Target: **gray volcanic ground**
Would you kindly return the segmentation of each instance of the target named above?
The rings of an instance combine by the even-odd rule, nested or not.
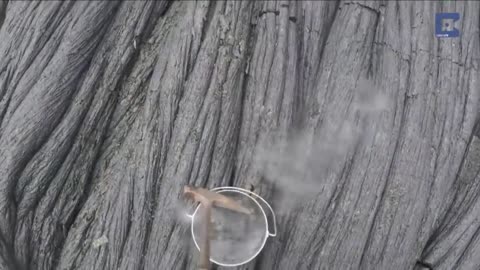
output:
[[[480,28],[480,1],[253,1],[214,0],[152,1],[0,1],[0,270],[101,269],[189,270],[198,268],[198,253],[190,234],[190,221],[186,215],[195,206],[185,201],[182,192],[185,185],[209,188],[231,186],[251,189],[271,203],[277,215],[278,236],[268,238],[262,253],[238,270],[390,269],[395,270],[480,270]],[[237,224],[224,227],[235,243],[244,243],[243,253],[255,249],[262,222],[249,224],[259,230],[243,228],[237,216],[222,221]],[[455,13],[446,30],[459,30],[457,37],[437,37],[445,13]],[[213,248],[221,251],[227,261],[235,246],[220,241]],[[247,239],[241,237],[245,231],[252,232]],[[213,264],[213,270],[224,268]]]

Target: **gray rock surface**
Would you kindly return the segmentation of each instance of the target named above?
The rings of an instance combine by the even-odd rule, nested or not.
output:
[[[197,254],[191,240],[188,221],[181,218],[185,211],[181,193],[184,184],[212,187],[229,185],[252,188],[273,204],[278,216],[278,237],[269,239],[265,248],[255,261],[237,269],[427,269],[480,269],[480,161],[479,116],[480,1],[150,1],[0,1],[0,269],[195,269]],[[460,12],[460,37],[439,39],[434,36],[435,12]]]

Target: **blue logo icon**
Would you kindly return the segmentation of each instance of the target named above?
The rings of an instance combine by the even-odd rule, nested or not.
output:
[[[453,23],[457,21],[461,18],[459,13],[438,13],[436,14],[435,23],[435,36],[438,37],[446,37],[450,38],[453,37],[457,37],[461,34],[460,33],[459,29],[455,28]]]

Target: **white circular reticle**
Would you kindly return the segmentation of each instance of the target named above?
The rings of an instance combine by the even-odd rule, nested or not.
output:
[[[233,187],[224,187],[211,190],[222,194],[231,198],[254,213],[249,215],[218,207],[212,207],[211,224],[209,237],[210,241],[210,261],[222,266],[238,266],[246,263],[254,259],[262,250],[267,240],[268,236],[275,236],[276,232],[276,227],[274,235],[269,232],[267,215],[260,204],[252,195],[260,199],[271,210],[275,222],[274,214],[267,202],[257,195],[247,190]],[[191,217],[192,219],[191,233],[196,246],[200,251],[199,242],[202,236],[204,223],[204,215],[195,215],[202,212],[203,206],[199,204]]]

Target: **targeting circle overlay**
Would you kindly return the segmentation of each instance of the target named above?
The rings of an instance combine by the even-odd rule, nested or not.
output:
[[[215,191],[231,198],[243,206],[253,211],[253,214],[247,215],[218,207],[212,207],[210,238],[210,261],[218,265],[231,267],[241,265],[247,263],[255,258],[260,253],[264,246],[269,235],[268,228],[268,222],[266,214],[259,202],[246,193],[239,190],[222,190]],[[198,250],[200,250],[199,243],[203,232],[204,218],[202,214],[195,215],[202,212],[203,206],[199,204],[192,216],[192,223],[191,230],[194,243]]]

